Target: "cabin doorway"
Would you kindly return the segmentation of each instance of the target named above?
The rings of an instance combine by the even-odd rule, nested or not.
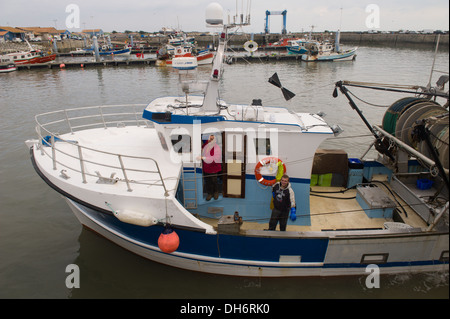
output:
[[[223,161],[223,197],[240,198],[245,198],[245,177],[247,138],[244,132],[222,132],[223,149],[222,153]]]

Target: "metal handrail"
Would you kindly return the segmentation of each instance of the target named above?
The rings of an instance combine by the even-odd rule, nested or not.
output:
[[[85,164],[88,163],[102,167],[106,167],[121,170],[124,178],[120,180],[126,183],[128,191],[133,191],[131,184],[140,184],[152,186],[162,186],[167,196],[168,192],[157,161],[150,157],[132,156],[122,154],[103,151],[80,145],[76,142],[60,138],[61,135],[68,133],[74,133],[74,131],[81,128],[102,126],[106,129],[112,125],[121,125],[125,123],[135,123],[138,127],[142,121],[149,127],[147,120],[140,120],[136,111],[137,106],[146,106],[142,104],[132,104],[128,105],[94,106],[68,109],[43,113],[35,116],[36,126],[36,132],[42,144],[40,148],[42,155],[46,155],[52,159],[53,169],[57,170],[57,164],[63,167],[81,174],[83,183],[87,183],[86,176],[99,177],[85,171]],[[117,158],[119,166],[110,165],[89,160],[82,158],[85,151],[95,152]],[[152,161],[156,165],[156,170],[144,170],[131,167],[126,167],[124,163],[125,158],[129,159],[146,160]],[[138,172],[154,174],[158,174],[158,178],[151,183],[131,180],[127,177],[127,172]],[[77,147],[78,155],[75,156],[55,147],[56,138],[62,142],[71,144]],[[80,163],[80,168],[70,167],[68,165],[57,160],[57,153],[76,159]],[[133,112],[105,113],[104,110],[117,107],[124,108],[133,107]],[[68,128],[68,132],[56,132],[48,127],[58,124],[66,124]],[[99,113],[70,117],[69,112],[85,112],[97,109]],[[135,116],[135,120],[110,120],[109,117],[126,116]],[[94,118],[94,122],[80,125],[73,125],[73,121],[85,120]],[[50,136],[50,140],[47,144],[51,149],[51,153],[46,151],[44,143],[44,136]],[[56,115],[61,117],[44,123],[43,118]]]

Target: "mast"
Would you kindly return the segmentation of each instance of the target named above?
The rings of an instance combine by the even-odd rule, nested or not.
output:
[[[219,38],[219,45],[213,62],[213,66],[205,96],[203,104],[203,108],[205,112],[210,111],[218,111],[218,104],[219,94],[218,90],[219,88],[219,82],[222,75],[223,67],[223,61],[226,47],[227,37],[227,26],[225,25],[221,34]]]
[[[223,24],[223,8],[217,3],[211,3],[206,10],[206,22],[208,27],[222,27],[223,29],[219,37],[219,43],[213,63],[213,66],[202,107],[205,112],[219,112],[218,99],[219,101],[219,82],[223,72],[223,65],[227,42],[228,40],[228,30],[235,27],[249,25],[250,23],[250,12],[244,20],[242,12],[241,17],[241,22],[239,23]]]

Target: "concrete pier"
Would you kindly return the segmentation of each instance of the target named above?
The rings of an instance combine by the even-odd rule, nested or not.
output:
[[[153,65],[156,63],[156,59],[138,59],[136,60],[118,60],[102,61],[96,62],[98,61],[80,62],[64,62],[64,68],[85,68],[100,67],[117,66],[140,65]],[[61,68],[61,63],[57,62],[53,62],[49,63],[33,64],[15,65],[18,70],[27,70],[43,68],[47,68],[51,69],[56,68]]]

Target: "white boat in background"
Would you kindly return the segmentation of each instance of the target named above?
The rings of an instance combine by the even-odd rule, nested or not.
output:
[[[77,49],[69,52],[72,54],[83,54],[90,53],[94,52],[92,50],[88,50],[80,48],[75,48]]]
[[[329,49],[329,45],[325,43],[326,44],[311,44],[310,51],[307,53],[302,55],[302,61],[310,62],[323,61],[352,61],[356,59],[357,47],[343,51],[336,52]]]
[[[214,58],[214,53],[207,49],[196,52],[194,45],[190,44],[184,44],[178,46],[166,45],[158,51],[157,58],[158,58],[157,63],[159,65],[172,65],[172,61],[174,58],[185,57],[196,57],[198,65],[202,65],[211,64]]]
[[[16,71],[16,66],[12,58],[13,57],[0,55],[0,73],[7,73],[11,72]]]
[[[223,25],[222,7],[214,2],[207,9],[207,24],[223,28],[211,73],[202,93],[198,95],[196,83],[182,81],[183,95],[157,98],[147,105],[124,105],[88,107],[50,112],[36,116],[37,139],[26,141],[35,170],[46,183],[63,196],[81,224],[129,251],[160,263],[189,270],[225,275],[267,277],[366,275],[367,266],[378,267],[381,274],[433,271],[449,271],[449,224],[448,161],[439,166],[441,159],[424,155],[386,131],[387,127],[370,126],[349,95],[349,86],[363,84],[338,81],[334,97],[341,91],[365,122],[374,136],[373,142],[380,155],[378,159],[349,159],[346,151],[317,149],[322,142],[339,134],[339,127],[327,124],[321,116],[308,112],[295,112],[286,108],[265,106],[257,97],[249,105],[229,104],[219,98],[219,86],[222,76],[229,29],[238,25]],[[295,192],[295,208],[283,219],[288,222],[286,231],[267,230],[271,212],[272,186],[283,172],[289,175],[289,188]],[[216,199],[207,199],[203,181],[202,140],[216,140],[214,149],[221,153],[220,192]],[[401,116],[412,116],[405,111],[416,107],[431,106],[432,101],[415,97],[411,103],[395,102],[387,114],[397,113],[398,117],[387,115],[389,124],[396,120],[405,130],[413,120],[401,120]],[[444,139],[442,121],[448,125],[448,110],[433,104],[435,122],[427,122],[425,126],[442,138],[431,142],[437,144]],[[268,81],[279,88],[287,100],[296,95],[283,87],[275,73]],[[448,98],[448,92],[424,89],[423,96]],[[439,147],[448,147],[448,132],[445,141]],[[420,188],[415,183],[422,180]]]
[[[169,35],[168,44],[175,47],[187,44],[195,45],[195,37],[187,37],[186,34],[180,31],[177,31],[177,32],[171,35]]]
[[[325,41],[321,42],[313,40],[309,40],[305,45],[306,50],[307,52],[302,55],[302,61],[310,62],[327,61],[355,61],[357,54],[357,47],[345,50],[341,50],[339,41],[340,37],[340,33],[339,29],[336,33],[336,36],[334,44],[329,41]]]

